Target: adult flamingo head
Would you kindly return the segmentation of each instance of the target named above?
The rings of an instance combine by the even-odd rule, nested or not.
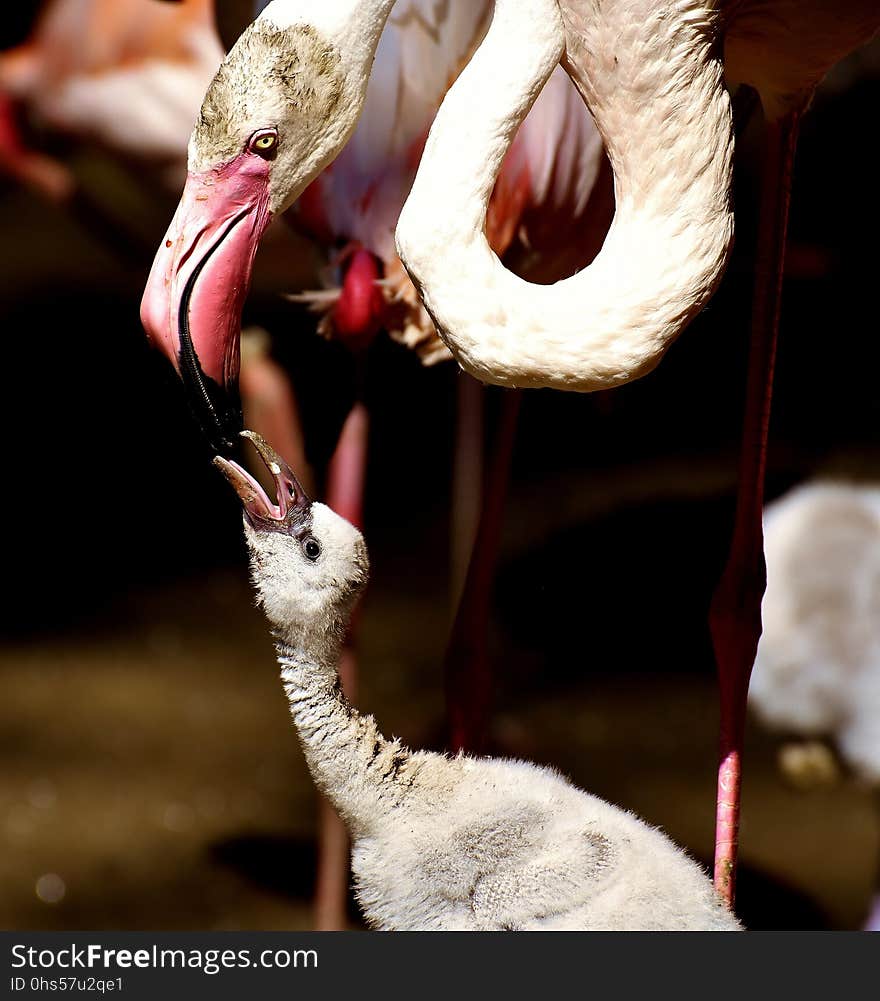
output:
[[[274,0],[241,36],[222,63],[204,99],[189,145],[187,178],[181,201],[154,261],[141,305],[141,319],[151,341],[168,357],[183,380],[198,420],[216,451],[230,451],[240,424],[237,390],[241,312],[249,288],[253,262],[260,239],[273,217],[284,211],[347,142],[362,106],[376,44],[393,0],[369,4],[349,0],[338,5],[321,0]]]

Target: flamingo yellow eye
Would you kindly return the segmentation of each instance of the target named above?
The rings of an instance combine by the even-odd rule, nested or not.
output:
[[[251,139],[249,144],[252,151],[264,155],[273,151],[276,147],[278,143],[278,135],[273,131],[256,133]]]

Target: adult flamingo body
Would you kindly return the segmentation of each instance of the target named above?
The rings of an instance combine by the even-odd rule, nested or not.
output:
[[[711,294],[723,270],[733,234],[730,201],[732,133],[729,104],[716,43],[725,24],[721,5],[707,0],[614,0],[599,7],[576,0],[498,0],[488,35],[441,107],[396,236],[402,255],[445,341],[464,367],[484,382],[590,390],[621,384],[647,372]],[[274,0],[238,40],[209,91],[190,148],[190,181],[148,285],[142,314],[148,330],[177,360],[207,419],[228,439],[222,397],[235,367],[235,297],[226,311],[195,308],[189,324],[189,296],[218,286],[211,276],[224,276],[226,288],[246,288],[254,245],[270,217],[289,206],[346,145],[363,105],[375,51],[394,0]],[[591,108],[615,169],[617,213],[603,250],[589,268],[546,289],[525,283],[502,267],[484,239],[486,209],[500,166],[518,126],[561,59]],[[749,5],[731,5],[732,14]]]

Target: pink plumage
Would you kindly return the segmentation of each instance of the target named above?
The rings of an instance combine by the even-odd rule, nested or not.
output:
[[[187,142],[197,108],[224,54],[213,21],[214,0],[190,0],[176,5],[150,0],[56,0],[45,4],[30,38],[21,46],[0,54],[0,115],[6,126],[0,135],[0,166],[51,195],[65,195],[60,173],[61,166],[23,147],[13,128],[12,106],[22,108],[28,115],[58,131],[96,140],[116,151],[161,163],[170,168],[176,186],[184,176]]]

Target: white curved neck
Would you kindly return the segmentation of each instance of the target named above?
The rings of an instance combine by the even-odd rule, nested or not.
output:
[[[496,0],[494,19],[485,40],[442,104],[397,229],[398,251],[446,343],[463,368],[482,381],[501,385],[590,391],[625,383],[651,370],[680,331],[709,298],[722,272],[733,236],[730,199],[732,136],[729,101],[714,48],[717,17],[713,0],[506,0]],[[488,246],[484,232],[486,207],[503,157],[537,94],[560,58],[592,111],[615,172],[616,215],[602,250],[588,269],[551,287],[528,284],[505,269]]]
[[[411,754],[396,741],[388,741],[380,732],[373,717],[360,715],[345,699],[337,672],[339,646],[336,641],[328,642],[327,637],[301,637],[277,641],[276,648],[282,679],[294,722],[313,781],[328,797],[354,836],[369,834],[403,796],[402,776],[410,767]]]

